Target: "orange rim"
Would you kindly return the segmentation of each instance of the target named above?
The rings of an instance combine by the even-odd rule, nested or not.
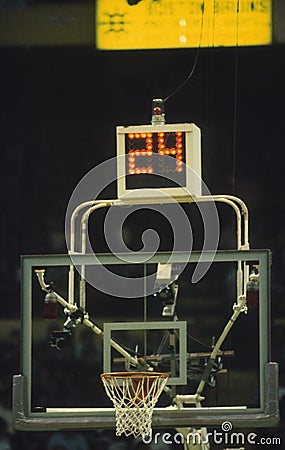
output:
[[[153,377],[168,378],[169,374],[168,373],[160,372],[112,372],[110,373],[105,373],[101,374],[101,378],[110,378],[108,379],[117,378],[128,378],[126,377],[134,378]]]

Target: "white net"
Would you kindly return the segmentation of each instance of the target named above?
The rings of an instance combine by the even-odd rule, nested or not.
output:
[[[102,380],[107,394],[113,403],[115,409],[116,419],[116,435],[119,436],[123,434],[127,436],[132,435],[136,437],[150,434],[151,432],[153,409],[167,382],[168,377],[168,373],[148,372],[120,372],[118,373],[106,373],[101,375]]]

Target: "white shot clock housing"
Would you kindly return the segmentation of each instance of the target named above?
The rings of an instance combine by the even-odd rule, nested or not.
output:
[[[178,200],[184,198],[190,198],[201,196],[201,145],[200,130],[194,123],[185,123],[181,124],[174,124],[119,126],[117,128],[117,180],[118,198],[148,200],[168,196]]]

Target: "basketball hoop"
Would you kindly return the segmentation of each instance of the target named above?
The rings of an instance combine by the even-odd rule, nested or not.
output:
[[[127,436],[132,435],[136,437],[144,435],[149,435],[151,432],[152,416],[154,407],[167,382],[169,374],[156,372],[116,372],[114,373],[102,373],[101,377],[107,394],[113,403],[115,409],[116,419],[116,435],[120,437],[123,433]]]

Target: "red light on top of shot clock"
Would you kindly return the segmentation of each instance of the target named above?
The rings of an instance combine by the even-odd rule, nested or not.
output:
[[[162,108],[158,106],[157,106],[153,108],[153,115],[158,116],[160,116],[162,113]]]
[[[164,124],[165,122],[164,102],[162,99],[153,99],[152,102],[152,125],[160,124]]]

